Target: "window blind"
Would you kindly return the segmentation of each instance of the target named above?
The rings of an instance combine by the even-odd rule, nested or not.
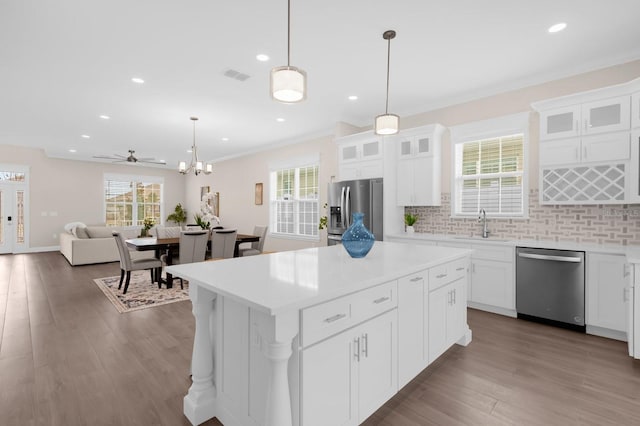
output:
[[[523,150],[524,134],[515,134],[461,143],[460,155],[456,178],[456,193],[458,197],[456,204],[456,213],[463,215],[477,214],[482,207],[489,214],[497,216],[520,216],[524,214],[524,193],[523,186],[524,154]]]

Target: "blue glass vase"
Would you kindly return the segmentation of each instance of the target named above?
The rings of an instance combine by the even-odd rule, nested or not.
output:
[[[366,256],[374,244],[375,238],[373,234],[364,226],[363,221],[364,214],[357,212],[352,214],[353,222],[342,235],[342,244],[350,256],[354,258],[361,258]]]

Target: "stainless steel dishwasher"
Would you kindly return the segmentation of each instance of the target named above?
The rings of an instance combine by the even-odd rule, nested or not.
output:
[[[518,318],[527,319],[559,326],[585,332],[585,271],[584,252],[548,249],[517,247],[516,252],[516,309]]]

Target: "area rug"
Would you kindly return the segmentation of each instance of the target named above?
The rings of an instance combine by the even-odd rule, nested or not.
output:
[[[181,289],[179,280],[175,280],[172,289],[167,289],[164,283],[161,289],[158,289],[157,283],[151,283],[149,271],[132,271],[130,283],[126,294],[122,294],[123,284],[122,289],[118,290],[120,276],[107,277],[94,279],[94,281],[120,313],[130,312],[187,300],[189,299],[188,292],[188,282],[184,280],[184,289]]]

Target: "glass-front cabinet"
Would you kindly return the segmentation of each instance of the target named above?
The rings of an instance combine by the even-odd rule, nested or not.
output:
[[[630,96],[621,96],[587,103],[568,106],[540,112],[540,121],[541,131],[540,138],[546,140],[550,139],[569,138],[578,136],[627,130],[630,126]]]
[[[622,96],[584,104],[582,105],[582,121],[583,125],[582,134],[586,135],[590,134],[628,130],[630,127],[630,96]]]

